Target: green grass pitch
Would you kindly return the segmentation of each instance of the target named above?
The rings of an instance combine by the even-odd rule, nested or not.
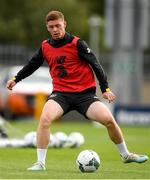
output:
[[[74,131],[79,131],[84,135],[85,139],[85,144],[78,148],[71,149],[67,148],[58,149],[50,148],[47,153],[47,157],[46,166],[47,170],[42,172],[30,172],[26,170],[30,165],[36,161],[36,149],[32,148],[0,148],[0,179],[150,179],[150,160],[142,164],[130,163],[132,164],[124,164],[121,159],[115,146],[110,140],[108,136],[106,128],[96,128],[90,123],[81,123],[57,122],[52,124],[52,132],[62,131],[68,134]],[[140,153],[146,153],[150,158],[150,127],[120,127],[123,131],[129,150],[133,152]],[[92,173],[82,173],[77,169],[75,161],[77,156],[79,152],[86,149],[91,149],[95,151],[99,154],[101,161],[100,168],[96,172]],[[35,121],[18,121],[16,122],[12,122],[13,126],[21,130],[24,134],[27,132],[36,130],[37,124]],[[8,127],[10,135],[14,138],[18,132]]]

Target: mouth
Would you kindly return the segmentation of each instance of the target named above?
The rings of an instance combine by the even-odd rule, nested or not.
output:
[[[59,36],[59,33],[54,33],[53,36]]]
[[[53,39],[59,39],[60,38],[60,34],[58,33],[54,33],[56,34],[53,34],[52,38],[53,36]]]

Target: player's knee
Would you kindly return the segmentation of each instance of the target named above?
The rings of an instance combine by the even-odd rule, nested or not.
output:
[[[104,125],[109,128],[112,127],[114,127],[116,123],[113,117],[109,115],[105,116],[105,118]]]
[[[47,115],[42,115],[40,119],[40,127],[43,128],[49,128],[50,125],[52,121]]]

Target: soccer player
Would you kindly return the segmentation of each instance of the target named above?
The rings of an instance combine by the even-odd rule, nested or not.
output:
[[[79,38],[66,32],[66,22],[62,13],[58,11],[50,11],[46,17],[46,25],[47,29],[51,36],[49,39],[43,41],[40,48],[31,59],[12,79],[8,81],[6,86],[10,90],[20,81],[30,75],[42,65],[45,60],[49,67],[51,76],[53,81],[53,92],[49,97],[43,108],[38,127],[37,132],[37,162],[27,170],[45,170],[45,162],[48,145],[49,144],[50,130],[51,123],[55,120],[61,118],[63,115],[72,110],[76,110],[87,118],[98,122],[102,124],[107,128],[110,138],[114,143],[118,149],[122,159],[124,163],[128,163],[133,162],[142,163],[149,159],[146,155],[139,155],[129,152],[122,134],[121,130],[117,124],[114,118],[109,110],[99,99],[96,95],[96,82],[94,76],[94,72],[98,80],[103,98],[111,102],[115,101],[115,96],[108,86],[107,78],[105,73],[99,61],[91,50],[85,42]]]

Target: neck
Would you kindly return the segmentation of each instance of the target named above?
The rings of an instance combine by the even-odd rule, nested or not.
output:
[[[66,32],[63,38],[58,40],[55,40],[51,38],[47,41],[52,45],[52,46],[58,48],[56,47],[60,47],[68,43],[72,42],[72,41],[74,37],[75,36],[73,36],[70,34]]]

